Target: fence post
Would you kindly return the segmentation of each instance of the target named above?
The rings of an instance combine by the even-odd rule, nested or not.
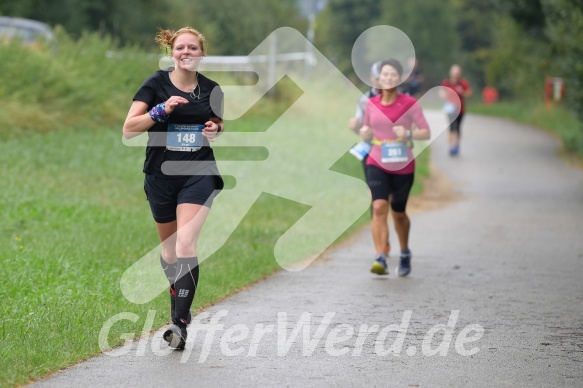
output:
[[[276,67],[277,45],[277,38],[275,33],[271,33],[269,40],[269,44],[268,67],[268,86],[270,89],[268,92],[270,96],[273,96],[275,92],[275,73]]]
[[[308,16],[308,26],[306,47],[305,51],[304,74],[305,77],[308,78],[311,72],[313,50],[313,46],[315,34],[314,27],[315,15],[312,11]]]

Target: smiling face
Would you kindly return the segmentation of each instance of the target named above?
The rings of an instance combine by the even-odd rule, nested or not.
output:
[[[388,90],[395,89],[401,82],[401,77],[399,73],[395,68],[390,65],[384,65],[381,69],[379,80],[379,84],[382,89]]]
[[[183,33],[178,35],[174,41],[172,51],[172,57],[176,65],[176,70],[197,71],[200,61],[204,55],[200,39],[196,35],[189,33]]]

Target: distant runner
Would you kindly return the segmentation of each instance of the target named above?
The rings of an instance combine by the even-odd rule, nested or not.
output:
[[[458,155],[460,146],[461,134],[461,124],[465,110],[465,98],[472,98],[473,92],[469,83],[466,79],[462,78],[462,68],[458,65],[453,65],[450,70],[449,78],[442,81],[442,86],[448,87],[454,91],[459,97],[460,102],[453,100],[448,100],[446,103],[444,108],[449,117],[452,122],[450,126],[449,142],[450,150],[450,155],[454,156]],[[442,94],[443,99],[447,97]]]

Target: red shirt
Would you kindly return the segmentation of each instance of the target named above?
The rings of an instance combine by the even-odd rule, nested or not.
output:
[[[453,104],[459,108],[459,113],[462,114],[465,112],[465,105],[463,93],[470,89],[469,82],[465,79],[461,78],[456,84],[451,83],[449,79],[445,79],[442,83],[442,86],[448,87],[454,91],[458,95],[461,102],[460,106],[455,99],[448,101]]]
[[[367,165],[373,165],[380,168],[388,173],[397,174],[409,174],[415,172],[415,164],[410,145],[407,148],[407,162],[382,163],[382,145],[377,143],[385,141],[392,141],[396,140],[396,136],[393,131],[393,126],[403,126],[407,129],[412,130],[413,124],[419,129],[429,129],[429,126],[423,114],[421,107],[415,98],[405,94],[398,94],[397,98],[391,105],[381,105],[382,94],[371,98],[367,102],[363,124],[372,128],[374,139],[372,148],[367,161]]]

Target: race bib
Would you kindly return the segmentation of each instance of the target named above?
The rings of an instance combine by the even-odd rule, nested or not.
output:
[[[206,127],[201,124],[168,124],[166,147],[167,150],[175,151],[194,152],[200,150],[203,145],[203,139],[202,130]]]
[[[448,102],[444,104],[443,108],[444,112],[448,115],[453,115],[456,113],[456,109],[457,109],[455,105],[449,102]]]
[[[363,160],[366,156],[367,157],[370,152],[372,147],[371,144],[365,141],[362,141],[357,144],[351,148],[349,152],[353,155],[359,160]]]
[[[392,163],[407,162],[408,158],[407,145],[403,142],[386,142],[381,145],[382,153],[382,157],[381,161],[384,163]]]

